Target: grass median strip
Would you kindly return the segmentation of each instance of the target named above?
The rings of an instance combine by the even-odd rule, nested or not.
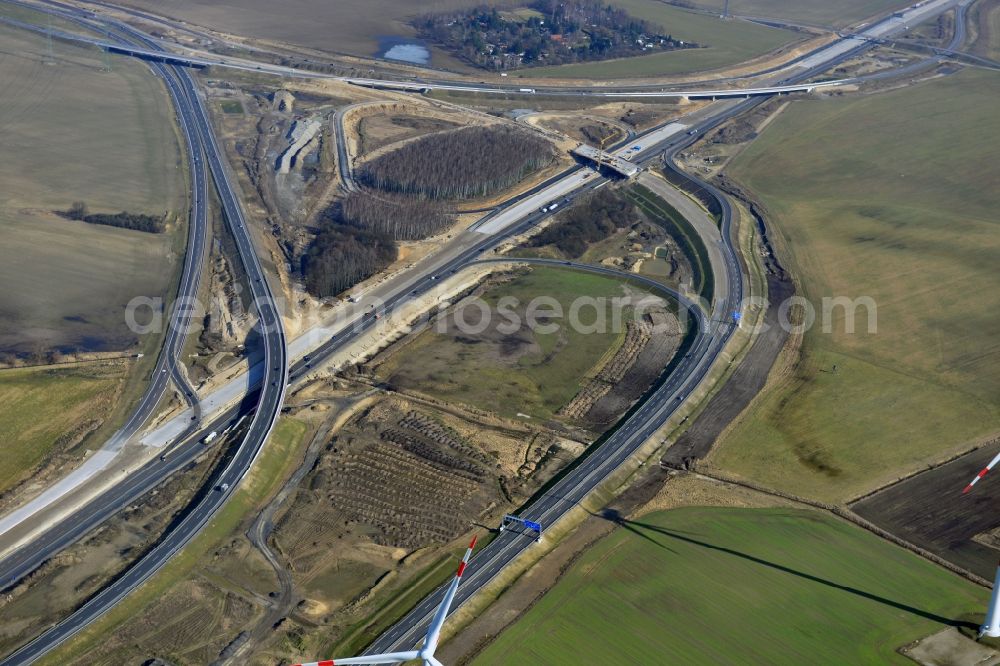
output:
[[[636,185],[627,190],[629,198],[656,222],[665,228],[691,262],[694,272],[694,281],[693,290],[709,303],[712,299],[714,294],[714,278],[705,245],[690,223],[672,206],[657,196],[647,188],[641,185]]]

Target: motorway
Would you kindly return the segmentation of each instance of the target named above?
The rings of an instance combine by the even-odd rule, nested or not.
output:
[[[743,280],[738,257],[730,242],[732,227],[732,209],[723,197],[723,218],[721,222],[726,276],[716,276],[716,282],[724,284],[726,296],[716,300],[711,317],[699,316],[699,334],[685,355],[662,384],[642,403],[631,411],[604,441],[557,482],[520,511],[519,516],[549,527],[576,505],[640,448],[706,376],[731,335],[734,325],[718,315],[737,311],[743,297]],[[458,608],[534,542],[533,536],[506,529],[475,556],[452,607]],[[422,638],[443,593],[443,588],[426,598],[366,650],[366,655],[412,648]],[[674,151],[694,141],[695,135],[682,134],[680,139],[667,139]],[[658,159],[660,152],[646,158],[646,162]],[[731,111],[723,113],[728,119]]]
[[[183,367],[182,354],[187,333],[194,322],[196,311],[188,305],[197,297],[206,250],[207,232],[207,188],[200,136],[190,131],[188,125],[182,125],[191,177],[191,194],[187,248],[176,300],[171,310],[166,333],[160,355],[140,404],[124,427],[115,434],[101,450],[115,454],[133,437],[141,426],[148,421],[171,379],[191,407],[192,415],[179,437],[186,440],[201,427],[200,403]],[[66,537],[75,532],[70,524],[40,534],[32,540],[32,548],[20,548],[0,562],[0,589],[8,587],[38,566],[48,555],[75,541]],[[71,475],[35,499],[0,519],[0,532],[4,532],[25,521],[87,480],[87,474],[97,474],[103,467],[96,465],[82,474]],[[159,64],[153,69],[165,82],[177,113],[186,102],[167,68]],[[112,462],[114,455],[99,458],[105,467]],[[134,481],[130,476],[126,483]]]
[[[169,313],[167,329],[148,383],[138,403],[125,423],[77,470],[30,501],[0,518],[0,535],[8,532],[71,492],[86,480],[109,466],[123,447],[153,415],[172,381],[184,399],[192,408],[194,417],[187,430],[192,432],[200,419],[199,400],[184,371],[182,355],[186,334],[194,320],[195,310],[186,306],[197,296],[205,256],[207,235],[207,205],[205,175],[197,160],[201,150],[200,138],[183,127],[184,145],[190,172],[190,193],[187,244],[176,295]],[[169,91],[174,108],[179,110],[183,102],[176,96],[177,91],[170,87]],[[154,70],[165,80],[167,74],[162,66],[155,66]],[[0,568],[0,586],[8,579]]]
[[[674,163],[674,156],[692,144],[705,132],[759,104],[761,98],[748,98],[693,126],[686,134],[675,134],[652,146],[643,146],[641,162],[651,162],[653,152],[662,154],[665,164],[676,176],[716,198],[722,212],[720,224],[726,276],[716,276],[716,282],[725,281],[729,291],[723,299],[717,299],[707,328],[666,380],[637,408],[630,412],[599,446],[551,487],[533,499],[517,513],[524,519],[550,526],[575,507],[595,488],[634,454],[662,425],[709,373],[733,331],[734,325],[727,322],[731,313],[741,312],[743,300],[743,282],[740,260],[732,238],[733,211],[729,199],[713,186],[680,170]],[[506,529],[475,555],[452,606],[453,612],[497,576],[501,571],[534,543],[534,536]],[[415,648],[423,637],[444,592],[443,586],[429,595],[368,647],[364,654],[377,654]],[[811,56],[809,68],[791,77],[792,82],[813,77],[869,48],[867,44],[854,42],[849,49],[837,44]],[[907,26],[897,17],[890,17],[867,28],[880,36],[887,36]],[[957,3],[942,0],[921,6],[922,21],[931,16],[926,10],[929,4],[940,13]]]
[[[2,22],[18,27],[35,30],[60,39],[93,45],[113,53],[137,57],[165,64],[200,68],[218,67],[285,77],[334,80],[358,86],[405,92],[422,92],[435,91],[465,93],[546,95],[615,98],[649,98],[720,99],[733,97],[766,96],[783,93],[810,92],[818,88],[840,85],[846,82],[840,80],[772,86],[739,88],[721,88],[669,90],[661,85],[590,88],[558,88],[552,87],[522,88],[484,84],[466,84],[446,81],[398,80],[340,76],[295,68],[232,58],[185,55],[167,51],[149,37],[140,45],[128,44],[91,37],[51,28],[42,28],[13,18],[1,18]],[[78,12],[80,19],[92,19],[98,15],[59,4],[60,7]],[[838,43],[853,41],[853,37],[842,37]],[[954,0],[934,0],[948,2]]]
[[[759,87],[668,90],[661,86],[630,87],[622,90],[611,88],[587,89],[519,88],[474,84],[409,80],[397,80],[339,76],[289,67],[261,64],[229,58],[182,55],[165,51],[151,40],[144,46],[126,45],[49,28],[43,28],[15,19],[3,17],[0,21],[16,27],[35,30],[63,40],[93,45],[113,53],[135,57],[175,66],[203,68],[218,67],[285,77],[334,80],[358,86],[403,92],[422,92],[435,91],[465,93],[543,96],[572,96],[610,98],[665,98],[699,100],[712,100],[730,98],[740,98],[799,92],[810,92],[819,88],[841,85],[850,81],[840,80]],[[854,37],[843,37],[840,42],[852,42]]]
[[[260,409],[256,410],[246,439],[216,483],[230,483],[229,491],[206,494],[178,527],[149,556],[68,619],[1,663],[28,663],[93,620],[150,575],[207,522],[229,494],[256,457],[279,408],[287,378],[284,361],[285,345],[280,322],[227,176],[226,167],[188,72],[174,68],[181,82],[183,92],[193,108],[185,110],[184,126],[194,127],[205,143],[209,165],[247,271],[259,306],[265,294],[260,316],[264,326],[265,372]],[[524,509],[521,515],[550,525],[617,467],[674,411],[684,396],[704,378],[731,333],[732,325],[725,323],[726,317],[712,317],[698,340],[665,383],[602,444],[600,449],[581,463],[546,494]],[[530,540],[507,532],[479,553],[459,594],[459,605],[530,544]],[[431,269],[436,275],[459,271],[500,240],[529,227],[545,216],[536,212],[483,232],[471,234],[467,245]],[[727,265],[728,298],[715,304],[715,311],[727,316],[742,299],[742,281],[738,258],[730,243],[731,211],[725,198],[720,196]],[[373,646],[374,650],[403,644],[413,638],[433,597],[429,597],[399,624]],[[362,315],[313,352],[311,362],[316,363],[343,347],[374,324],[374,317]],[[645,145],[640,159],[645,163],[657,160],[664,151],[669,156],[698,139],[695,135],[673,133],[661,142]],[[391,311],[436,286],[424,275],[395,291],[380,306]],[[724,104],[725,110],[692,127],[697,135],[754,106],[761,98],[751,98],[735,104]],[[797,76],[802,81],[868,47],[868,43],[860,43],[850,50],[839,50],[834,56]],[[567,197],[576,196],[605,182],[597,175],[568,192]],[[308,359],[291,368],[292,378],[308,370]]]
[[[256,329],[260,335],[265,373],[250,423],[242,440],[226,466],[214,479],[217,490],[203,495],[179,523],[147,554],[111,584],[66,618],[3,660],[2,664],[29,664],[64,641],[111,608],[135,588],[151,576],[196,535],[232,494],[259,454],[277,419],[283,400],[288,377],[285,335],[279,312],[259,261],[238,200],[231,183],[227,166],[217,143],[205,108],[199,99],[197,89],[187,70],[174,66],[164,80],[178,104],[178,120],[187,136],[198,135],[230,230],[246,273],[258,318]],[[112,25],[134,39],[143,40],[145,36],[124,25]],[[202,161],[196,154],[193,172],[201,171]]]

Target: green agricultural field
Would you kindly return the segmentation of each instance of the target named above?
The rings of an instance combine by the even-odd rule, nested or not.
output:
[[[795,32],[745,22],[720,20],[716,17],[689,11],[655,0],[618,0],[615,4],[625,9],[633,16],[660,25],[676,38],[701,44],[708,48],[681,50],[623,59],[519,70],[517,74],[527,77],[584,78],[604,78],[645,77],[688,73],[721,68],[739,63],[764,54],[799,38]]]
[[[818,0],[798,0],[791,2],[784,0],[729,0],[729,14],[747,16],[773,18],[812,25],[840,27],[912,4],[906,0]],[[725,0],[685,0],[690,4],[704,10],[721,13],[725,4]]]
[[[242,114],[244,111],[242,103],[237,100],[224,100],[220,102],[220,107],[223,113],[228,114]]]
[[[477,666],[508,664],[651,663],[705,664],[912,664],[895,649],[952,624],[960,616],[982,609],[990,593],[860,529],[821,513],[809,510],[705,508],[698,507],[653,513],[623,526],[584,553],[549,592],[472,662]]]
[[[0,104],[0,121],[5,157],[0,163],[0,266],[0,351],[33,352],[55,348],[120,349],[136,342],[124,324],[123,307],[134,296],[164,296],[169,291],[183,246],[183,225],[173,225],[168,234],[148,234],[70,221],[58,215],[78,199],[86,202],[92,212],[132,212],[159,215],[168,211],[184,220],[185,182],[169,99],[159,80],[140,61],[112,58],[113,72],[103,71],[104,61],[99,50],[53,42],[50,58],[46,39],[28,32],[0,25],[0,38],[8,55],[0,61],[0,77],[6,84]]]
[[[10,369],[0,371],[0,403],[5,407],[0,412],[0,440],[3,444],[0,460],[0,492],[6,492],[27,473],[43,462],[57,444],[73,436],[86,433],[110,414],[126,372],[126,365],[88,365],[55,369]]]
[[[767,206],[782,256],[820,318],[803,339],[803,358],[790,376],[781,378],[723,439],[713,461],[722,467],[791,492],[834,501],[848,499],[944,457],[1000,430],[1000,275],[996,261],[1000,248],[1000,189],[1000,146],[992,139],[1000,134],[1000,74],[970,71],[893,92],[868,97],[793,103],[731,167],[728,173],[746,183]],[[821,299],[832,296],[870,297],[877,306],[877,329],[869,333],[867,311],[859,308],[855,334],[847,333],[843,309],[835,311],[830,332],[823,332]]]
[[[496,309],[501,299],[514,297],[520,304],[509,309],[518,315],[523,323],[513,334],[504,335],[494,326],[478,335],[465,335],[449,327],[446,331],[426,330],[377,368],[377,376],[396,386],[419,391],[443,400],[463,403],[511,417],[521,413],[538,418],[549,418],[576,395],[591,369],[620,345],[624,335],[624,325],[617,332],[613,326],[610,306],[606,309],[608,326],[605,332],[578,331],[568,325],[571,303],[579,296],[612,298],[625,296],[627,292],[640,296],[648,293],[607,277],[557,268],[535,268],[509,282],[490,288],[482,299],[490,306],[493,323],[502,324],[505,320]],[[539,296],[553,298],[565,315],[552,321],[559,329],[552,332],[529,329],[525,308],[532,299]],[[479,309],[471,307],[464,319],[472,325],[479,321]],[[579,315],[583,323],[594,322],[594,309],[586,308]],[[538,321],[545,325],[549,320],[539,316]]]

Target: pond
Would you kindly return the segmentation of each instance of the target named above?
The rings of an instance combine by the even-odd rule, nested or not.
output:
[[[384,58],[401,61],[419,65],[429,64],[431,57],[430,51],[426,44],[418,40],[396,36],[381,36],[377,39],[379,43],[377,56]]]

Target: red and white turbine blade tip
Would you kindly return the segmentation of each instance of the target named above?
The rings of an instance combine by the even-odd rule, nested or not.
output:
[[[477,535],[474,535],[464,556],[462,561],[459,566],[456,576],[457,578],[461,578],[466,568],[475,546],[477,539]]]
[[[968,493],[977,482],[982,478],[990,471],[990,467],[988,467],[981,470],[973,479],[963,490],[963,494]]]
[[[332,660],[324,660],[322,661],[305,663],[299,664],[294,665],[296,666],[335,666],[335,662]]]
[[[1000,454],[997,454],[976,476],[966,487],[963,491],[963,494],[969,492],[973,486],[993,468],[1000,460]]]

